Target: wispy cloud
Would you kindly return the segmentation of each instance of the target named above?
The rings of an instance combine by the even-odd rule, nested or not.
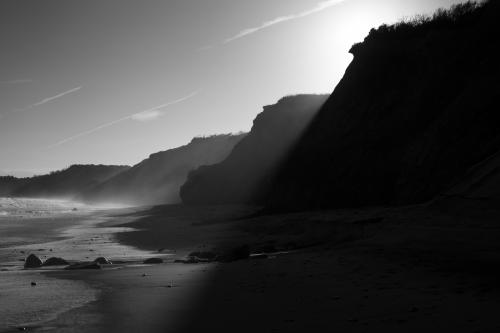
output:
[[[127,120],[146,121],[152,120],[162,116],[165,111],[161,110],[173,105],[178,104],[192,98],[198,94],[198,91],[195,91],[181,98],[159,105],[155,107],[132,114],[112,121],[107,123],[102,124],[96,127],[61,140],[47,147],[48,149],[56,147],[85,136]]]
[[[157,118],[161,116],[162,114],[163,113],[159,110],[149,110],[147,111],[132,115],[131,118],[131,119],[139,121],[149,121]]]
[[[187,95],[175,100],[157,106],[131,115],[125,118],[140,121],[146,121],[155,119],[163,115],[164,111],[160,110],[179,103],[180,103],[189,99],[197,95],[200,91],[195,91]]]
[[[277,17],[271,20],[264,22],[258,26],[245,29],[233,36],[225,39],[221,44],[227,44],[260,31],[271,27],[275,25],[294,20],[302,18],[315,14],[346,1],[347,0],[328,0],[317,3],[314,7],[299,13],[283,16]],[[205,47],[201,49],[206,49],[211,47]]]

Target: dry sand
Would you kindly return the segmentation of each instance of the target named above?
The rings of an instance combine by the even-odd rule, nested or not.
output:
[[[193,250],[220,250],[247,243],[255,250],[269,245],[289,251],[271,255],[266,259],[249,259],[226,263],[138,265],[87,272],[64,272],[52,273],[66,278],[81,279],[102,290],[99,300],[61,315],[58,319],[43,325],[39,330],[65,332],[358,332],[500,332],[500,265],[499,230],[495,214],[455,215],[424,206],[393,208],[380,208],[248,217],[255,209],[244,207],[199,207],[165,206],[137,214],[138,220],[127,225],[143,229],[138,232],[119,234],[120,241],[149,250],[164,248],[174,249],[180,257]]]

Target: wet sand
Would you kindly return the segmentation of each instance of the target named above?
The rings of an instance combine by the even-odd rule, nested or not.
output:
[[[161,265],[139,265],[89,272],[57,272],[49,274],[67,279],[80,279],[102,291],[99,299],[80,308],[64,313],[55,320],[44,324],[39,330],[63,332],[246,332],[314,332],[324,331],[355,332],[497,332],[500,328],[497,312],[500,307],[499,229],[494,215],[467,217],[442,212],[423,206],[395,208],[380,208],[248,217],[255,209],[244,207],[197,207],[165,206],[134,215],[139,219],[126,225],[143,230],[117,235],[120,242],[150,250],[169,248],[180,257],[193,250],[222,250],[246,243],[255,251],[265,247],[286,250],[270,255],[265,259],[248,259],[229,263],[175,264],[171,260]]]
[[[61,271],[65,266],[54,266],[31,269],[24,269],[24,259],[32,253],[44,260],[50,257],[61,257],[70,262],[93,260],[99,256],[111,257],[117,260],[124,258],[128,261],[141,261],[149,256],[149,252],[122,245],[114,240],[114,234],[118,231],[130,231],[130,228],[107,228],[101,226],[113,220],[109,213],[131,213],[131,209],[109,210],[95,209],[91,207],[81,207],[76,211],[72,211],[72,203],[64,209],[51,209],[52,200],[36,200],[39,205],[45,211],[34,211],[29,204],[11,215],[3,216],[0,220],[0,332],[21,327],[30,327],[54,318],[70,309],[77,308],[91,301],[96,300],[100,292],[100,288],[93,288],[83,280],[56,278],[45,273],[53,271]],[[25,202],[19,198],[20,203]]]

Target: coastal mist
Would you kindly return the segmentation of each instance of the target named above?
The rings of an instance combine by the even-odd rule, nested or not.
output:
[[[134,1],[112,0],[5,0],[0,2],[0,281],[0,332],[108,333],[277,332],[499,332],[500,268],[500,149],[499,76],[500,1],[490,0],[296,0],[292,1],[194,0]]]

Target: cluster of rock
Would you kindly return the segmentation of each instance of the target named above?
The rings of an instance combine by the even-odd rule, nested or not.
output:
[[[44,263],[39,257],[34,254],[30,254],[25,261],[24,268],[37,268],[51,266],[67,266],[64,268],[69,270],[80,269],[100,269],[102,265],[108,265],[113,263],[111,261],[103,257],[98,258],[93,261],[85,262],[80,262],[71,264],[63,258],[55,257],[48,258]]]
[[[246,259],[261,259],[269,257],[264,253],[256,253],[252,254],[248,245],[241,245],[221,252],[209,251],[199,251],[191,252],[185,259],[177,259],[173,262],[178,263],[193,264],[198,263],[223,262],[223,263]],[[71,263],[60,257],[53,257],[49,258],[44,262],[39,257],[34,254],[30,254],[25,260],[24,268],[39,268],[49,266],[67,266],[63,269],[70,270],[93,269],[100,269],[102,265],[110,265],[113,263],[104,257],[99,257],[92,261],[87,261]],[[162,258],[154,257],[143,260],[143,264],[161,264],[165,262]]]

